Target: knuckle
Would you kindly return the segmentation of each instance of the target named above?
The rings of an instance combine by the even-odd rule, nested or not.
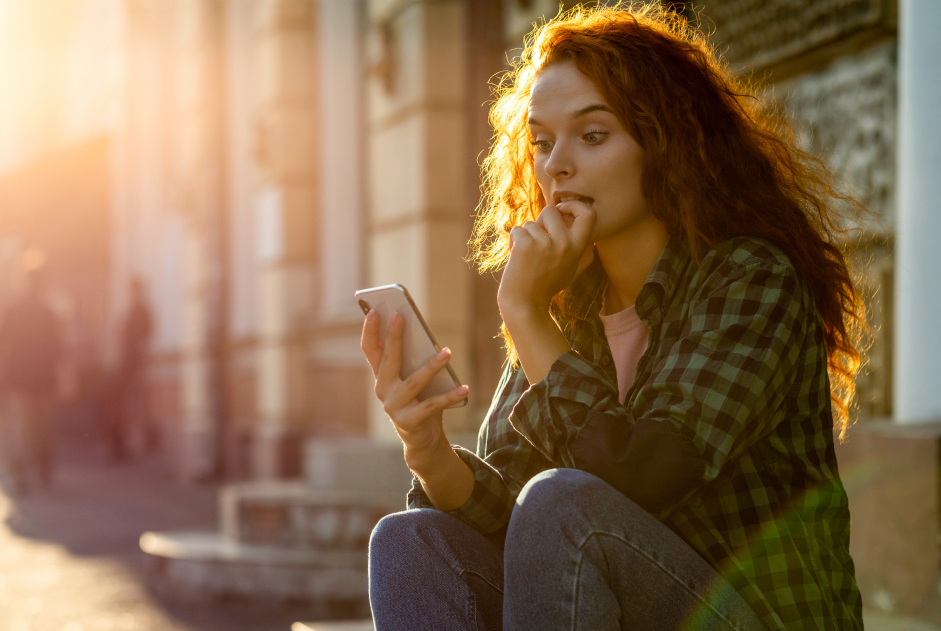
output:
[[[417,373],[413,373],[406,378],[403,383],[407,390],[411,391],[420,387],[419,378],[418,379],[419,372],[415,372]]]

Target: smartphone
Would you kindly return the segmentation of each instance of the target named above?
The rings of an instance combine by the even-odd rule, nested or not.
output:
[[[380,331],[380,339],[385,343],[391,316],[396,311],[403,317],[405,323],[402,340],[402,362],[400,376],[403,380],[413,373],[441,350],[417,306],[405,287],[397,284],[393,284],[356,291],[354,296],[364,314],[373,308],[379,317]],[[435,395],[442,394],[462,385],[452,367],[448,363],[417,396],[418,400],[424,400]],[[463,400],[448,407],[461,407],[467,404],[466,396]]]

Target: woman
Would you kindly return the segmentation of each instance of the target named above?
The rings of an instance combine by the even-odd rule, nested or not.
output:
[[[371,604],[378,629],[818,629],[862,629],[861,604],[849,551],[849,513],[833,450],[834,416],[842,433],[859,356],[849,330],[857,319],[857,297],[844,258],[835,244],[834,194],[820,163],[799,152],[738,79],[732,78],[700,36],[668,11],[599,9],[573,11],[542,26],[502,86],[491,113],[496,138],[484,167],[486,188],[474,244],[481,269],[504,267],[498,298],[510,359],[481,430],[476,454],[449,445],[440,425],[442,409],[466,396],[466,387],[419,403],[414,396],[449,361],[447,348],[406,381],[398,379],[402,318],[394,318],[384,349],[374,313],[365,320],[362,347],[376,374],[376,391],[404,443],[406,462],[417,478],[406,511],[381,520],[370,546]]]

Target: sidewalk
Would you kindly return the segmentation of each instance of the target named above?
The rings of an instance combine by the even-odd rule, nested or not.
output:
[[[11,498],[6,488],[0,488],[0,631],[288,631],[293,621],[320,617],[318,612],[303,607],[241,602],[171,602],[149,590],[146,582],[147,560],[137,545],[142,531],[216,526],[216,486],[186,486],[175,481],[157,458],[118,465],[108,464],[89,439],[59,449],[60,457],[52,490]]]

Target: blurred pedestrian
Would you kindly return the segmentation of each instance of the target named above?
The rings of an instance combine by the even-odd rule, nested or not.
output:
[[[5,312],[0,330],[0,370],[8,407],[6,430],[7,459],[13,479],[14,492],[26,492],[34,482],[44,488],[51,484],[53,470],[52,421],[55,410],[59,371],[62,358],[62,346],[60,325],[45,296],[45,273],[42,254],[34,250],[24,253],[26,288],[24,295]]]
[[[136,277],[131,280],[130,291],[130,306],[121,330],[121,344],[119,365],[113,381],[113,419],[111,429],[111,445],[113,458],[119,462],[127,457],[132,430],[136,425],[143,439],[145,451],[153,451],[156,447],[156,433],[151,424],[146,399],[146,371],[150,340],[153,328],[153,321],[143,281]]]

